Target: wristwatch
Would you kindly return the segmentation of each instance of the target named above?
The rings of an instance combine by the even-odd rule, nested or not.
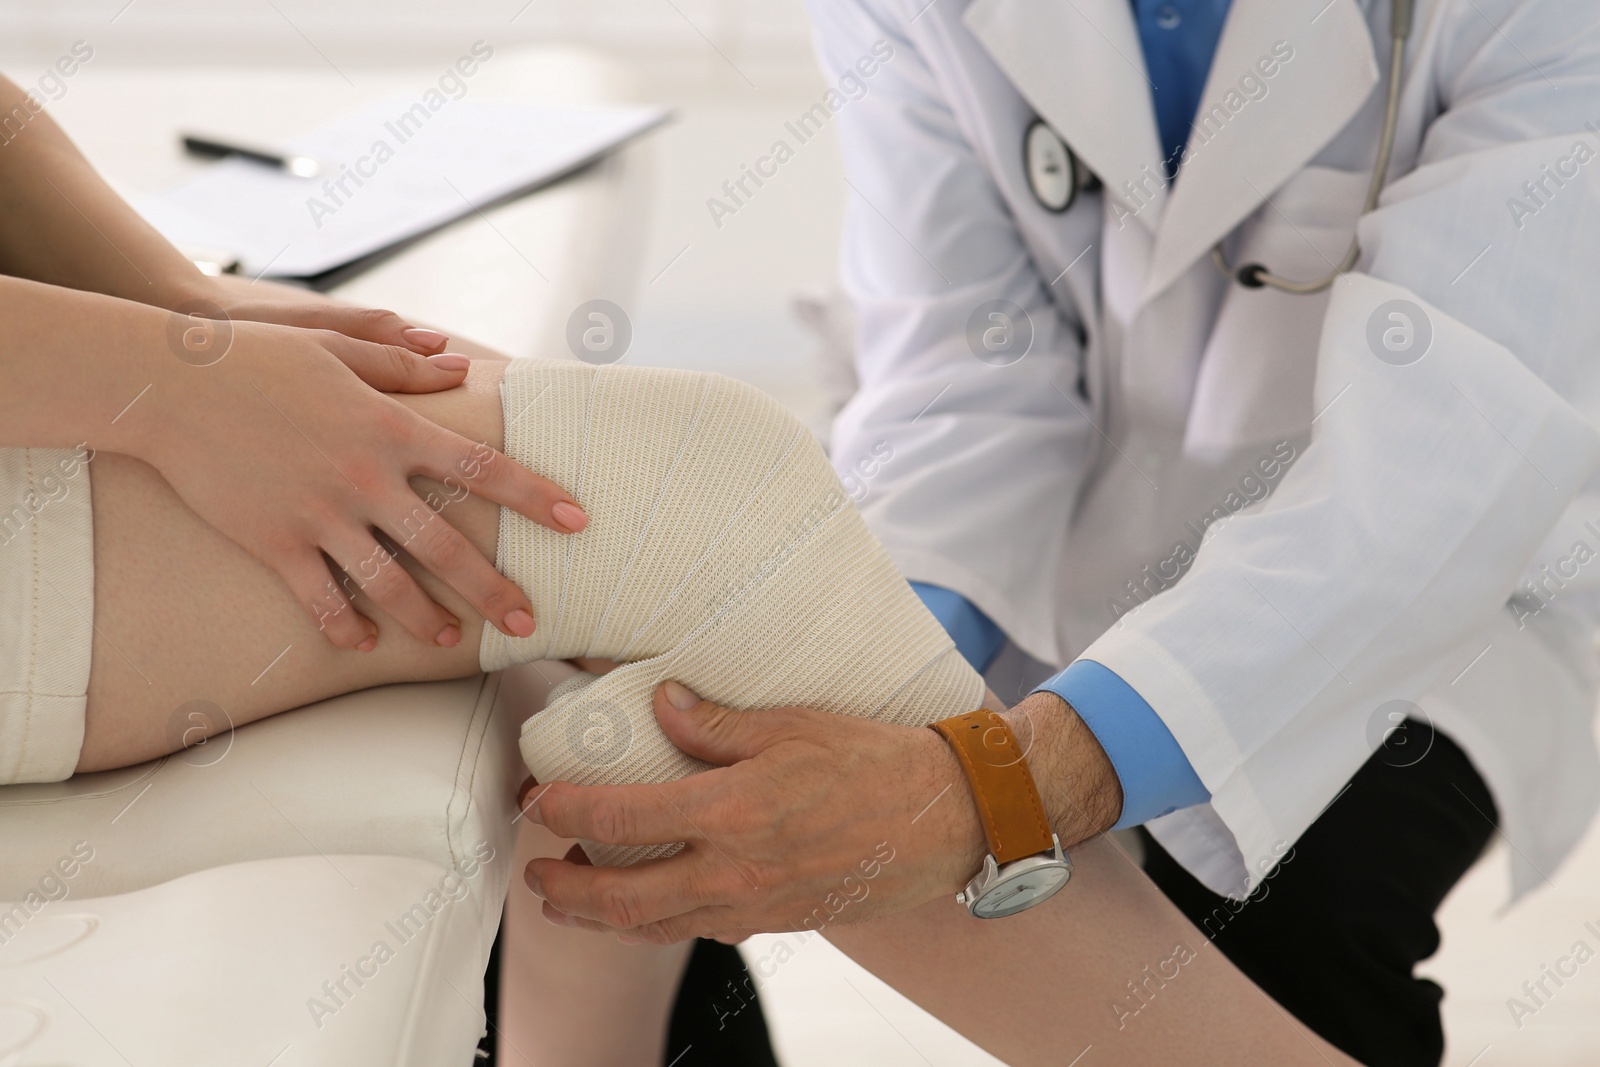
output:
[[[989,847],[983,866],[956,897],[975,918],[1008,917],[1043,902],[1065,886],[1071,875],[1071,863],[1051,829],[1025,756],[1004,719],[992,711],[982,709],[936,722],[930,726],[950,743],[962,764],[974,795]]]

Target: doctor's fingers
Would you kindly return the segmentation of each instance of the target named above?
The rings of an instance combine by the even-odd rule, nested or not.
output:
[[[581,785],[556,781],[527,794],[524,811],[528,818],[563,838],[580,838],[608,845],[648,845],[667,844],[700,838],[704,817],[697,813],[700,780],[709,772],[659,784],[603,785]]]
[[[672,924],[679,916],[711,908],[724,913],[760,894],[740,871],[710,849],[690,847],[674,856],[624,868],[588,866],[566,860],[538,859],[529,863],[524,875],[530,890],[543,899],[552,912],[589,928],[625,933],[642,940],[638,930]]]
[[[663,921],[625,930],[617,929],[595,921],[565,914],[546,902],[543,906],[543,916],[552,924],[614,935],[625,944],[646,943],[658,945],[669,945],[696,938],[714,939],[729,944],[737,944],[758,931],[738,927],[734,909],[721,906],[704,907]]]

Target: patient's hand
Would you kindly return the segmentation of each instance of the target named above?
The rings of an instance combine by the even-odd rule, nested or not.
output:
[[[487,446],[450,433],[377,390],[422,392],[461,383],[467,361],[441,368],[401,348],[358,340],[335,332],[238,321],[227,324],[227,344],[196,351],[196,359],[160,359],[147,403],[159,417],[129,420],[114,449],[136,455],[158,469],[195,513],[275,570],[336,646],[369,650],[376,645],[377,627],[350,604],[347,588],[335,584],[323,556],[328,555],[376,604],[421,641],[448,647],[460,641],[459,621],[427,595],[372,532],[374,528],[459,592],[486,619],[506,633],[525,637],[535,629],[530,600],[411,487],[410,478],[422,475],[499,503],[559,532],[581,530],[587,519],[567,492]],[[197,318],[192,329],[203,332],[214,327]]]
[[[443,353],[450,338],[440,332],[411,324],[393,311],[353,306],[330,300],[314,292],[285,285],[235,277],[207,278],[192,288],[191,306],[211,305],[231,319],[331,331],[376,344],[396,346],[424,357]],[[399,392],[424,392],[452,388],[461,383],[459,374],[430,374],[425,371],[413,376]],[[362,367],[351,366],[360,376]]]

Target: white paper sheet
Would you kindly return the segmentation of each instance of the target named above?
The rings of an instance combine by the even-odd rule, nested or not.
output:
[[[266,166],[237,159],[222,160],[182,186],[137,202],[138,211],[175,244],[227,250],[239,256],[243,272],[271,277],[310,277],[337,268],[476,211],[502,198],[539,187],[603,155],[666,118],[665,110],[652,107],[573,107],[476,100],[448,100],[433,111],[414,97],[388,98],[282,146],[283,150],[312,155],[324,163],[324,173],[313,179],[299,178]]]

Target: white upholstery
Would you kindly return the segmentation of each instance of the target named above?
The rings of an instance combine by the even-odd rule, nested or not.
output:
[[[503,888],[491,889],[485,871],[453,902],[437,891],[445,872],[435,863],[405,857],[329,854],[254,861],[208,869],[125,895],[56,902],[35,915],[0,948],[0,1063],[86,1067],[239,1065],[287,1067],[310,1065],[429,1067],[468,1064],[482,1027],[483,945],[478,931],[498,917]],[[329,996],[323,983],[342,980],[348,995]],[[358,969],[367,976],[357,985],[344,969]],[[374,951],[382,941],[390,955]]]
[[[20,1065],[268,1063],[289,1043],[280,1065],[469,1064],[481,1030],[482,979],[511,874],[516,789],[525,776],[516,745],[517,726],[573,668],[559,664],[531,664],[505,673],[454,682],[392,686],[351,694],[250,724],[178,755],[119,771],[77,776],[64,783],[0,788],[0,1063],[10,1067],[8,1040],[32,1031],[39,1004],[47,1008],[49,1040],[30,1047]],[[379,969],[381,973],[317,1028],[306,1001],[383,939],[399,947],[385,926],[426,896],[451,868],[466,871],[488,857],[464,882],[471,891]]]
[[[76,776],[63,782],[0,788],[1,900],[19,899],[81,839],[95,854],[69,882],[72,897],[126,893],[211,867],[256,859],[321,853],[362,853],[406,856],[447,867],[485,839],[499,852],[509,845],[515,790],[524,775],[515,749],[516,714],[492,716],[499,677],[489,676],[454,682],[393,686],[359,692],[262,720],[184,752],[123,770]]]

